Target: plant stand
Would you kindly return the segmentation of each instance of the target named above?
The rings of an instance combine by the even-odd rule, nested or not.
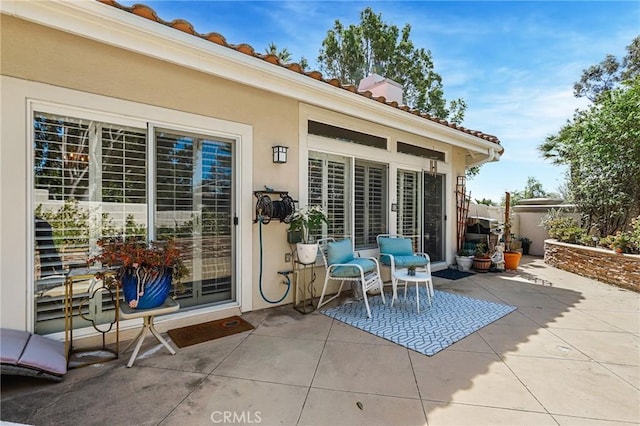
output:
[[[115,290],[109,289],[104,280],[97,280],[96,275],[100,272],[113,275],[114,272],[108,269],[91,269],[86,267],[73,269],[66,275],[65,282],[64,311],[65,315],[65,352],[67,367],[71,369],[119,358],[119,325],[117,312],[119,308],[120,294],[118,285],[115,286]],[[74,308],[77,308],[79,317],[90,322],[95,330],[101,333],[102,343],[101,348],[86,348],[78,349],[73,347],[74,319]],[[95,280],[90,287],[88,298],[77,305],[74,304],[74,284],[89,280]],[[115,349],[108,348],[106,344],[106,335],[115,328]],[[103,301],[107,301],[114,306],[114,311],[103,308]],[[86,313],[82,313],[86,302]]]
[[[128,369],[132,366],[137,356],[143,342],[146,336],[149,332],[162,344],[163,344],[173,356],[176,352],[162,336],[155,329],[153,320],[155,316],[174,312],[178,311],[180,307],[179,303],[170,297],[167,297],[164,303],[159,307],[147,309],[137,309],[131,308],[126,304],[120,304],[120,319],[128,319],[143,318],[143,327],[135,339],[132,340],[123,351],[123,353],[127,351],[133,343],[137,343],[127,365]]]
[[[314,296],[315,268],[315,263],[305,264],[296,261],[294,264],[295,279],[294,298],[294,309],[303,314],[308,314],[314,311],[316,308],[313,303]],[[310,273],[308,275],[306,270],[309,269]]]

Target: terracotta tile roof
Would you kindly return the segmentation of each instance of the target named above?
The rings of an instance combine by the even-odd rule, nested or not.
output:
[[[175,29],[209,41],[281,67],[331,85],[374,100],[387,105],[449,127],[499,145],[500,141],[497,137],[476,130],[468,129],[454,123],[450,123],[443,119],[412,109],[406,105],[400,105],[394,101],[387,102],[383,96],[373,97],[370,91],[359,92],[355,85],[343,85],[337,78],[325,79],[319,71],[304,71],[300,65],[296,63],[283,64],[275,54],[261,54],[257,52],[249,44],[229,44],[223,35],[215,32],[204,34],[196,32],[192,24],[184,19],[176,19],[169,22],[161,19],[151,7],[140,4],[135,4],[130,7],[124,6],[113,0],[96,0],[103,3]]]

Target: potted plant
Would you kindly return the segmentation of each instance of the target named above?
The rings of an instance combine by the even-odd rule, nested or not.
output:
[[[474,254],[472,250],[466,249],[462,249],[457,252],[456,258],[456,262],[460,271],[469,271],[473,263],[473,256]]]
[[[320,206],[307,206],[295,211],[289,225],[290,234],[298,232],[300,236],[296,246],[297,257],[299,262],[305,264],[315,263],[317,255],[318,245],[314,240],[314,236],[320,233],[323,223],[327,223],[327,217]]]
[[[521,244],[519,240],[513,240],[511,233],[510,199],[510,193],[506,191],[505,196],[506,201],[505,205],[504,240],[505,250],[504,255],[505,269],[510,270],[517,270],[522,255]]]
[[[412,265],[407,268],[409,277],[410,276],[415,276],[416,274],[416,266]]]
[[[484,273],[489,271],[491,264],[491,259],[487,247],[485,243],[481,242],[481,243],[476,244],[475,254],[473,258],[473,268],[478,272]]]
[[[116,278],[123,289],[125,300],[131,308],[148,309],[162,305],[169,294],[172,283],[174,288],[180,286],[182,280],[189,272],[182,259],[180,250],[174,240],[147,243],[136,239],[125,239],[121,237],[99,239],[97,243],[102,252],[89,258],[88,264],[97,264],[110,269],[117,269]]]
[[[533,241],[526,237],[521,237],[520,240],[522,247],[523,255],[529,255],[530,246],[532,242]]]

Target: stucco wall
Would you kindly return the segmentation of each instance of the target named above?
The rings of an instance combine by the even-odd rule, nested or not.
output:
[[[429,170],[429,160],[395,152],[395,142],[399,140],[446,152],[447,163],[439,163],[438,172],[446,174],[446,216],[455,218],[455,177],[464,174],[465,149],[453,148],[448,144],[353,117],[340,113],[303,104],[292,98],[218,78],[214,76],[2,14],[0,58],[2,78],[2,145],[0,149],[0,164],[2,200],[0,206],[2,325],[25,329],[30,320],[24,307],[32,303],[32,295],[25,287],[32,266],[28,264],[32,250],[29,231],[31,218],[30,197],[32,190],[30,163],[31,149],[27,144],[31,124],[27,122],[27,98],[78,108],[80,117],[87,105],[99,113],[148,118],[153,113],[137,114],[136,108],[161,112],[167,123],[176,123],[170,118],[172,112],[250,126],[251,133],[250,160],[241,164],[242,174],[251,174],[251,188],[241,195],[241,202],[249,205],[248,212],[256,202],[251,190],[262,190],[265,186],[290,192],[294,199],[305,200],[304,174],[306,169],[306,149],[315,149],[389,164],[389,193],[391,202],[395,193],[395,173],[398,169]],[[287,226],[274,221],[263,227],[262,264],[258,225],[251,223],[255,213],[250,212],[249,217],[242,216],[240,225],[251,249],[249,255],[240,259],[242,271],[248,271],[242,287],[249,286],[253,304],[242,309],[258,309],[271,306],[261,298],[258,286],[258,275],[261,270],[264,293],[271,299],[279,299],[286,288],[278,271],[291,268],[284,260],[284,254],[290,250],[285,234]],[[318,119],[328,118],[328,122],[387,138],[390,142],[387,151],[333,140],[322,140],[311,146],[305,141],[307,117]],[[448,220],[445,235],[447,260],[451,263],[455,247],[455,221]],[[272,164],[271,147],[277,144],[289,146],[288,163]],[[322,270],[317,269],[316,290],[318,295],[323,281]],[[390,232],[395,228],[396,213],[389,212]],[[294,296],[290,293],[282,303],[291,302]]]
[[[26,84],[39,83],[149,105],[250,125],[253,129],[253,162],[242,165],[252,167],[254,189],[263,189],[264,185],[291,192],[295,199],[298,194],[298,101],[265,91],[254,89],[198,72],[7,16],[2,14],[0,62],[2,75],[18,78]],[[26,97],[13,88],[6,78],[3,85],[1,166],[2,182],[1,229],[2,235],[1,248],[2,325],[23,329],[29,320],[23,308],[32,297],[25,290],[30,246],[27,242],[29,212],[27,196],[32,192],[27,184],[30,149],[26,146],[26,114]],[[264,253],[263,272],[264,287],[271,298],[282,295],[283,287],[277,271],[286,268],[284,253],[290,249],[284,237],[285,226],[278,224],[264,228],[264,239],[268,248]],[[289,145],[289,161],[285,164],[272,164],[271,147],[276,144]],[[256,224],[245,224],[257,237],[252,239],[254,260],[260,258]],[[257,286],[252,286],[254,309],[269,306],[260,297]],[[253,194],[247,191],[247,201],[255,204]],[[247,258],[246,270],[253,270],[253,262]],[[38,93],[28,95],[37,99],[48,100]],[[17,106],[13,101],[20,98]],[[73,96],[68,101],[73,105]]]
[[[606,283],[640,292],[640,255],[617,254],[610,250],[562,243],[555,240],[546,240],[544,258],[545,262],[555,267]]]

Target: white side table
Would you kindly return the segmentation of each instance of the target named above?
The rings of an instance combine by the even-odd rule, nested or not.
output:
[[[431,307],[431,300],[434,295],[433,288],[432,276],[426,272],[416,271],[415,275],[409,275],[407,269],[394,272],[394,277],[396,278],[396,282],[404,281],[404,296],[405,302],[407,295],[407,283],[412,282],[416,283],[416,294],[417,308],[418,314],[420,309],[419,292],[419,284],[424,282],[426,287],[429,304]],[[393,286],[393,296],[391,306],[393,306],[393,302],[397,299],[397,287]]]
[[[120,319],[126,319],[143,318],[143,327],[136,338],[131,341],[123,351],[123,353],[127,351],[133,343],[137,343],[126,367],[132,367],[147,333],[149,332],[161,343],[165,346],[173,356],[176,352],[169,344],[157,331],[154,326],[153,320],[155,316],[174,312],[178,311],[180,307],[179,303],[168,296],[164,303],[156,308],[142,309],[132,309],[125,303],[120,303]]]

